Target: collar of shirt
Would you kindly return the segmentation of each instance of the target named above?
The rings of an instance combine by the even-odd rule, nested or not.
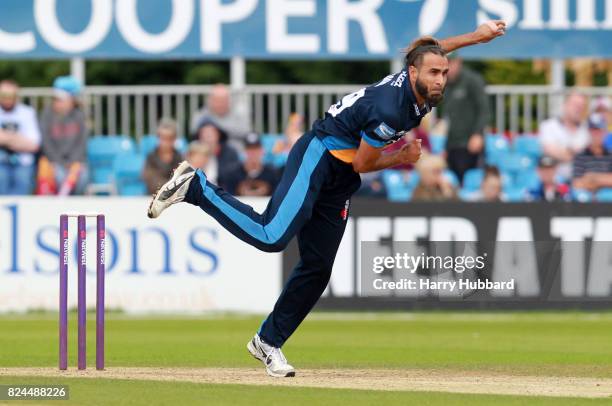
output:
[[[406,79],[404,82],[404,99],[407,106],[409,106],[409,114],[411,118],[415,120],[420,119],[430,112],[431,108],[427,102],[423,106],[419,106],[412,88],[409,74],[406,70],[402,70],[406,73]]]

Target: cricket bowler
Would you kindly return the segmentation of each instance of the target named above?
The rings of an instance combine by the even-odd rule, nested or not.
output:
[[[168,207],[181,201],[198,206],[239,239],[265,252],[280,252],[296,234],[301,258],[286,283],[272,311],[247,345],[248,351],[265,365],[267,373],[274,377],[295,377],[295,371],[280,349],[311,310],[328,284],[336,254],[346,226],[350,199],[360,186],[360,173],[376,171],[407,163],[415,163],[421,155],[421,140],[415,140],[393,153],[383,153],[385,147],[401,138],[408,131],[418,126],[424,116],[442,101],[447,80],[448,66],[447,53],[464,47],[487,42],[505,34],[506,23],[502,21],[488,21],[470,33],[440,40],[429,37],[418,38],[406,51],[404,69],[354,93],[347,95],[330,107],[324,117],[314,122],[311,130],[303,135],[291,150],[280,182],[263,213],[259,213],[209,181],[203,171],[183,162],[176,169],[172,178],[154,195],[148,210],[148,217],[156,218]]]

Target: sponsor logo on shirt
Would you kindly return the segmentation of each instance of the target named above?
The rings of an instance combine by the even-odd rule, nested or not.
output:
[[[402,86],[407,76],[407,72],[406,71],[402,71],[394,82],[391,83],[391,86],[399,87],[403,87]]]
[[[382,140],[389,140],[395,137],[396,133],[396,131],[385,123],[383,121],[374,131],[374,133],[379,136]]]

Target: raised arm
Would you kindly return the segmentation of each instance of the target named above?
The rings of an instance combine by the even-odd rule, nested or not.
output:
[[[439,41],[440,46],[447,52],[451,52],[464,47],[488,42],[496,38],[505,34],[506,24],[503,20],[491,20],[480,25],[475,31],[468,33],[440,40]]]

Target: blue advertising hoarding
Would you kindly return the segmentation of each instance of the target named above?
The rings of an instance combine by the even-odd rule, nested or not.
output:
[[[505,19],[508,24],[507,36],[495,43],[466,49],[463,56],[478,58],[612,57],[612,0],[249,0],[3,0],[0,4],[0,58],[65,58],[75,56],[110,59],[223,59],[238,56],[254,59],[384,59],[393,58],[415,37],[426,34],[443,37],[470,31],[487,19]]]

